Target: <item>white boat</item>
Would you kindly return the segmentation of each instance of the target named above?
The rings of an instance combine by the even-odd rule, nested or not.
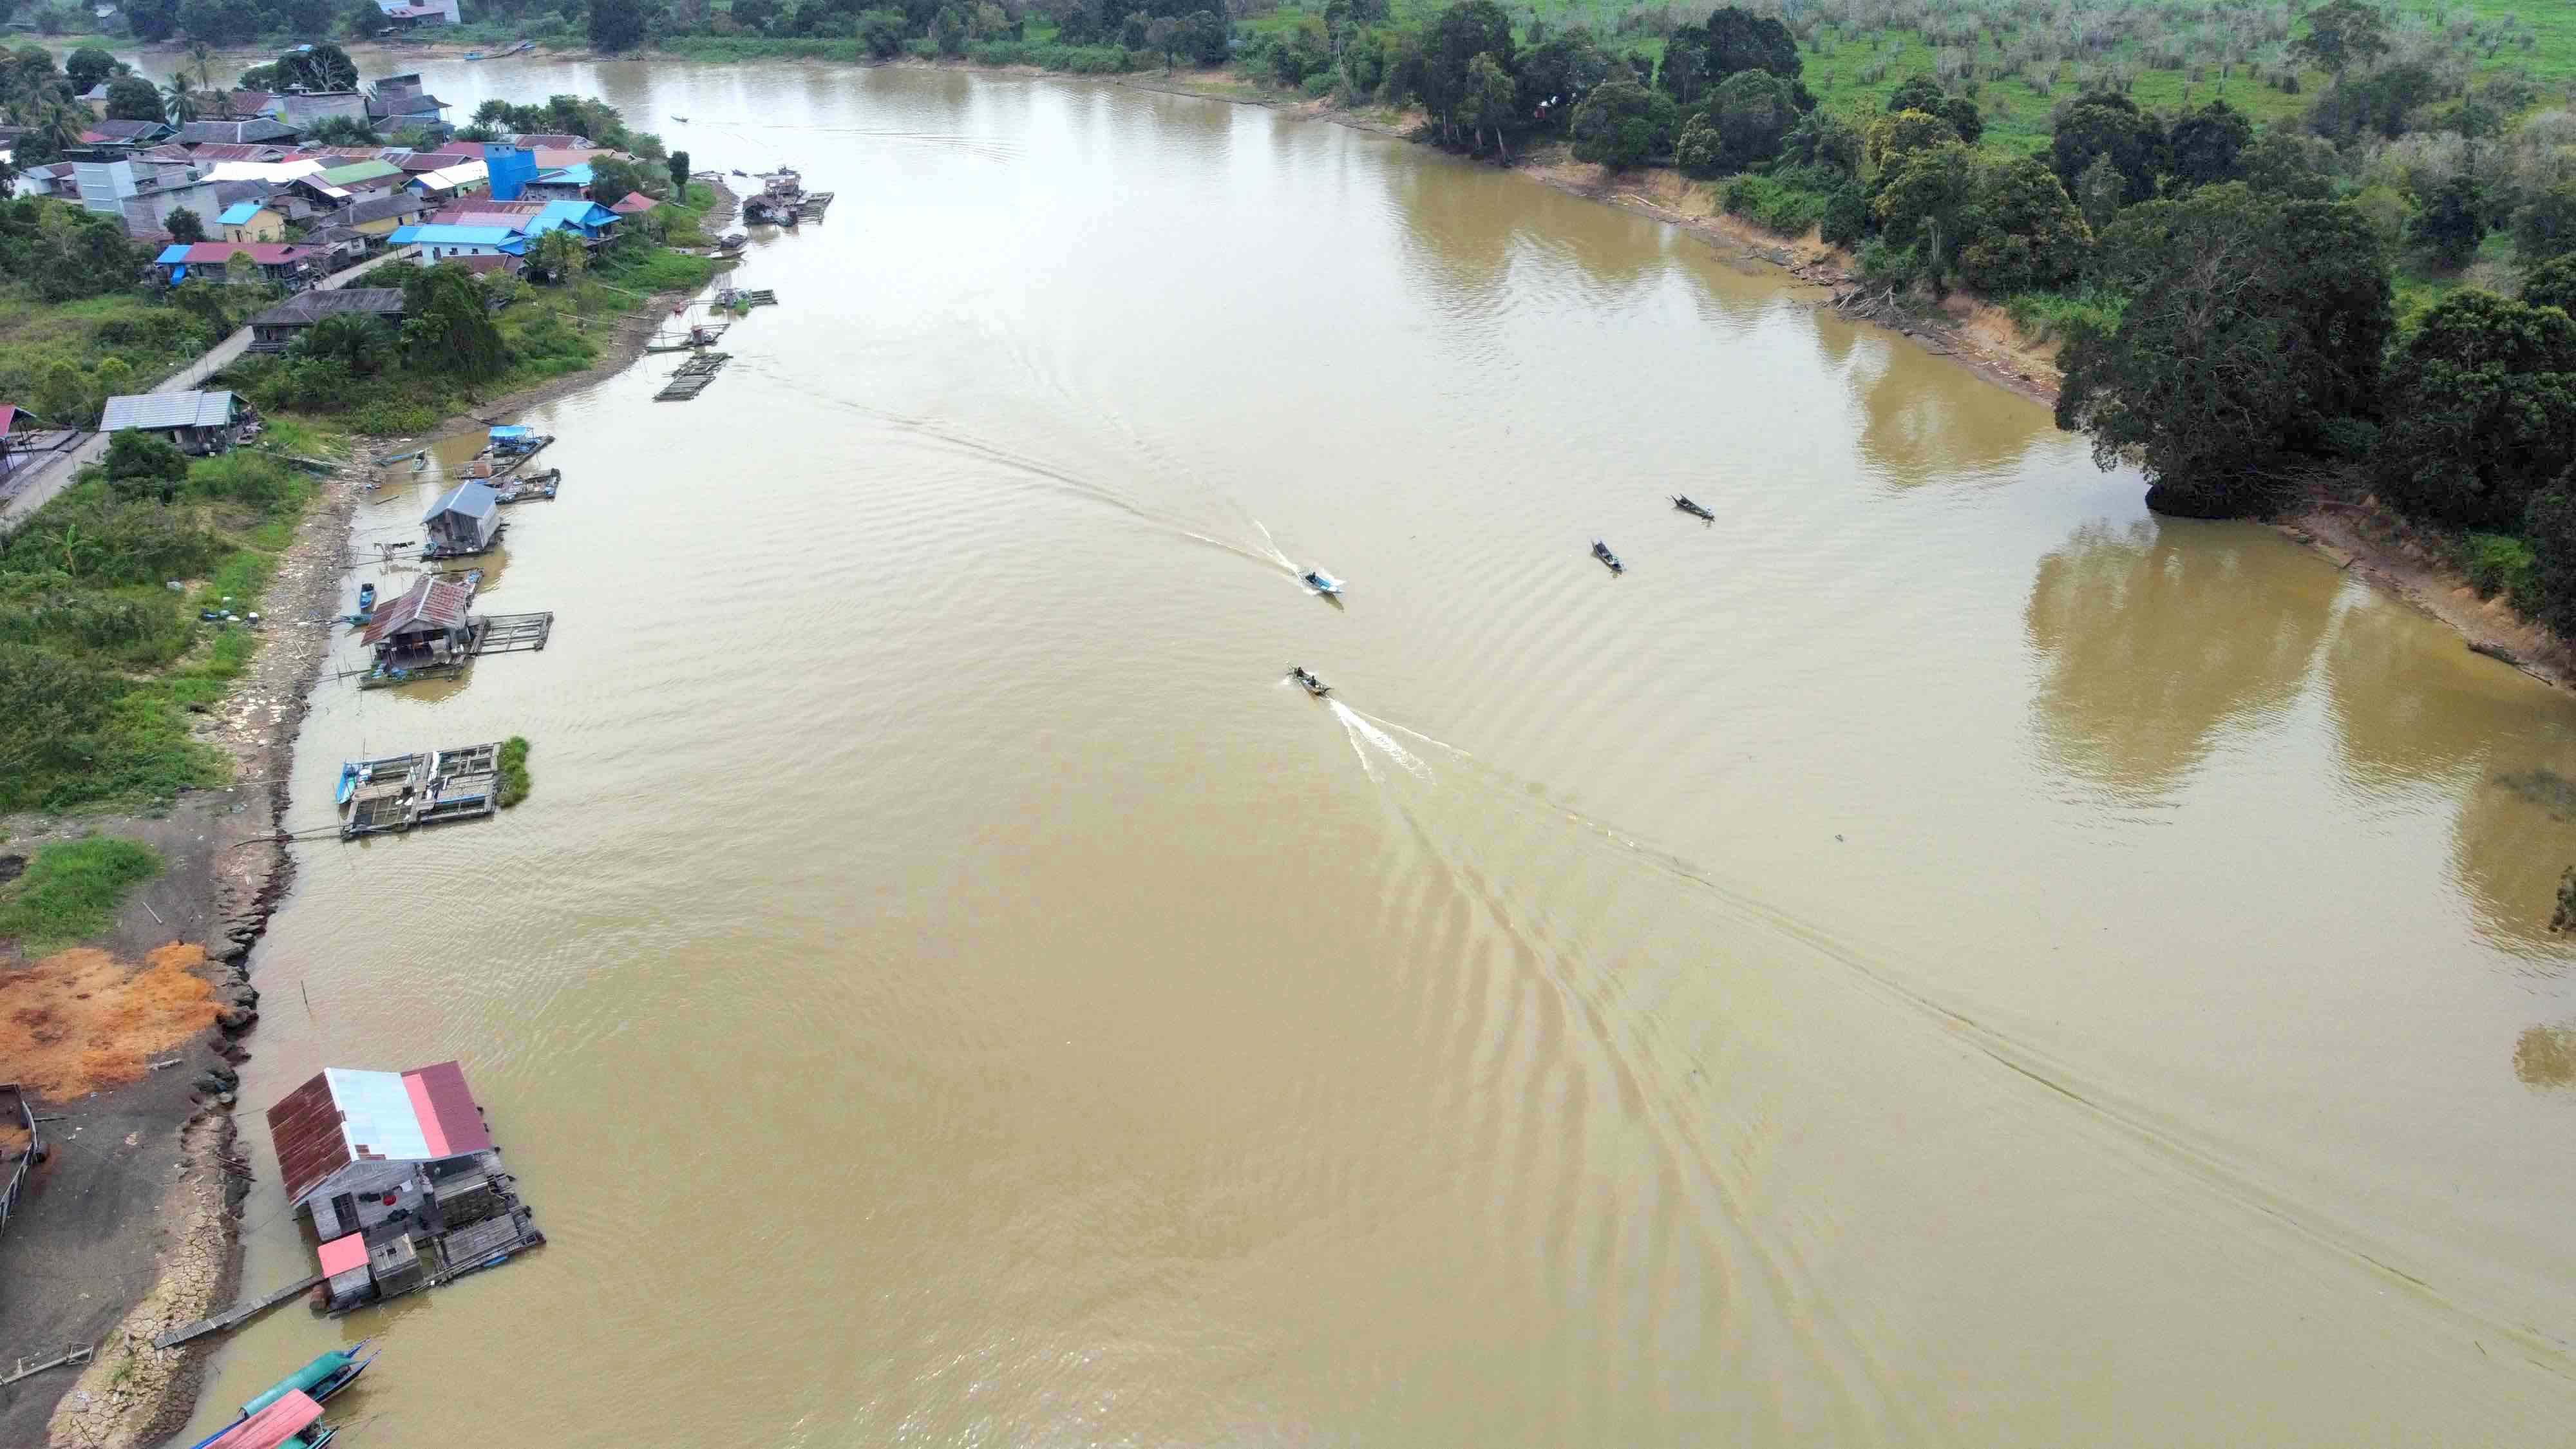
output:
[[[1340,595],[1345,583],[1317,567],[1300,575],[1301,581],[1318,593],[1330,596]]]

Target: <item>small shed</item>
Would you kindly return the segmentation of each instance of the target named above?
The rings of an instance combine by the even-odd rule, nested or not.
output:
[[[240,441],[240,428],[249,421],[250,409],[230,391],[190,391],[116,396],[107,400],[99,430],[107,435],[128,430],[159,434],[187,454],[208,455],[228,450]]]
[[[376,610],[361,639],[382,667],[410,670],[457,664],[467,657],[472,644],[473,625],[469,612],[474,592],[473,585],[425,575],[392,604]],[[492,490],[479,484],[467,485],[490,495]]]
[[[331,315],[352,314],[379,318],[398,328],[405,317],[405,292],[398,288],[349,288],[308,291],[250,318],[253,337],[248,349],[257,352],[283,351],[312,326]]]
[[[496,493],[488,485],[471,481],[460,484],[441,497],[423,519],[430,548],[447,555],[477,554],[489,548],[503,526]]]

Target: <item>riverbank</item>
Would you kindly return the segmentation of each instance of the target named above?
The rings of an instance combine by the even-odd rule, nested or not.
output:
[[[236,1039],[258,1019],[246,961],[295,875],[282,832],[300,728],[341,636],[358,506],[375,471],[365,459],[424,440],[359,438],[351,460],[319,481],[263,593],[264,638],[231,693],[201,712],[190,735],[223,753],[234,777],[225,788],[183,792],[165,812],[0,819],[0,836],[12,857],[91,832],[141,841],[161,852],[163,873],[127,897],[99,945],[19,964],[8,987],[32,991],[54,975],[83,969],[116,991],[144,981],[203,1000],[186,1033],[133,1053],[132,1077],[64,1082],[72,1100],[47,1099],[66,1144],[41,1171],[30,1204],[0,1237],[0,1281],[78,1283],[70,1293],[13,1293],[0,1302],[0,1352],[36,1353],[86,1341],[99,1347],[88,1369],[25,1381],[0,1409],[0,1443],[48,1443],[58,1449],[139,1449],[180,1428],[194,1410],[204,1353],[220,1340],[160,1351],[151,1339],[228,1303],[239,1275],[238,1209],[252,1182],[231,1155],[231,1065],[248,1057]],[[446,436],[589,387],[631,366],[684,291],[664,291],[617,315],[589,366],[486,400],[442,421],[428,436]],[[704,224],[720,232],[738,215],[739,199],[719,181]],[[41,1210],[48,1199],[80,1211]],[[177,1064],[154,1071],[144,1057]]]

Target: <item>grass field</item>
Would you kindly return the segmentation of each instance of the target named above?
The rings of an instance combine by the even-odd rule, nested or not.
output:
[[[131,841],[92,836],[42,847],[19,879],[0,889],[0,939],[13,940],[28,956],[38,956],[103,932],[128,890],[160,873],[162,858],[152,847]]]

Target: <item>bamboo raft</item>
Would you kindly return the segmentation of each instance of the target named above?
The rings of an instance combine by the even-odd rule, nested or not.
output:
[[[655,397],[656,401],[679,400],[692,400],[710,385],[718,372],[730,359],[730,353],[708,352],[696,356],[680,365]]]

